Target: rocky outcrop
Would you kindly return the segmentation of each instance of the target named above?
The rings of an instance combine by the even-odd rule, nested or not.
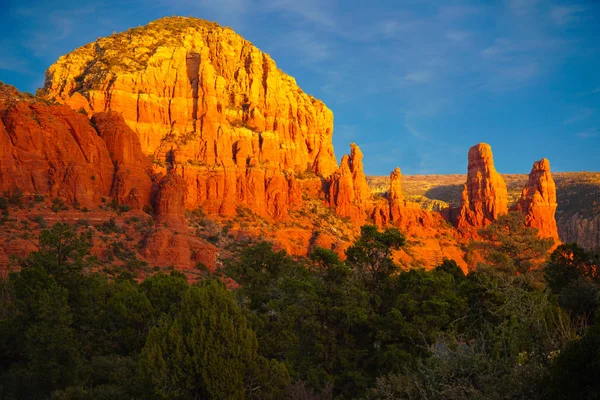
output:
[[[557,207],[556,192],[556,187],[550,171],[550,162],[545,159],[535,162],[531,171],[528,182],[523,190],[520,198],[513,209],[523,212],[526,217],[526,224],[537,229],[541,237],[553,238],[557,242],[559,241],[558,230],[555,217]]]
[[[470,148],[468,155],[468,171],[467,180],[463,189],[461,203],[456,222],[458,229],[465,234],[475,234],[478,229],[492,223],[499,216],[508,212],[508,198],[506,185],[502,177],[495,169],[491,147],[487,144],[481,143]]]
[[[573,215],[561,215],[558,220],[558,229],[561,240],[566,243],[576,243],[580,246],[586,249],[591,250],[596,248],[600,248],[600,215],[587,215],[583,213],[576,213]]]
[[[92,112],[118,111],[139,137],[143,153],[154,159],[155,170],[172,169],[184,177],[188,187],[185,202],[187,208],[204,207],[207,211],[230,215],[236,214],[236,203],[246,206],[258,215],[284,218],[289,210],[288,204],[298,201],[292,175],[309,170],[326,179],[337,169],[332,143],[333,114],[322,102],[302,92],[293,79],[278,69],[272,59],[231,30],[206,21],[192,18],[173,17],[160,19],[145,26],[97,40],[62,57],[48,69],[43,93],[47,97]]]
[[[17,188],[26,195],[40,195],[62,198],[73,204],[88,206],[99,203],[101,198],[109,195],[113,179],[114,171],[113,164],[106,146],[95,130],[91,127],[87,118],[66,106],[48,104],[29,97],[0,96],[0,192],[11,192]]]
[[[160,227],[149,233],[142,243],[140,254],[153,265],[164,267],[172,266],[178,270],[189,270],[197,267],[201,268],[205,267],[214,272],[216,258],[218,250],[215,246],[191,235],[167,228]]]
[[[390,219],[392,223],[398,222],[401,217],[401,210],[405,205],[404,197],[402,191],[402,177],[400,169],[396,168],[390,175],[389,203],[390,213]]]
[[[114,165],[115,172],[110,195],[121,204],[126,204],[135,209],[141,209],[145,206],[151,204],[152,182],[150,177],[152,168],[151,162],[142,152],[138,136],[125,123],[121,115],[113,112],[95,114],[91,120],[98,133],[105,143]]]
[[[337,214],[343,217],[349,217],[354,223],[361,224],[366,220],[366,213],[369,206],[370,192],[363,169],[363,155],[359,148],[356,144],[352,143],[350,155],[344,155],[341,160],[339,169],[335,171],[328,181],[328,195],[329,205],[335,208]]]
[[[158,191],[154,205],[155,218],[158,225],[166,225],[172,227],[182,227],[186,225],[185,212],[185,205],[184,201],[186,192],[187,185],[180,175],[171,172],[160,179]]]

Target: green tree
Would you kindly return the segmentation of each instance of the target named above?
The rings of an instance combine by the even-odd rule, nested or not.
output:
[[[552,373],[550,378],[551,394],[550,398],[555,399],[565,399],[590,400],[600,398],[600,325],[595,325],[588,330],[584,337],[579,340],[569,343],[564,350],[560,352],[552,367]]]
[[[2,319],[0,331],[12,337],[11,342],[15,346],[8,355],[4,354],[2,358],[8,356],[11,361],[0,378],[0,391],[4,391],[0,397],[11,398],[45,398],[54,390],[65,387],[78,381],[78,373],[81,363],[79,346],[72,325],[72,315],[68,303],[67,291],[59,285],[42,267],[31,267],[11,276],[15,305],[13,314],[8,318]]]
[[[540,238],[537,229],[525,226],[525,216],[519,212],[511,212],[501,216],[492,224],[480,230],[479,233],[483,241],[475,244],[481,250],[486,261],[490,264],[508,271],[515,271],[521,273],[525,273],[538,266],[544,261],[554,241],[550,238]]]
[[[544,270],[544,276],[547,283],[553,293],[558,295],[559,304],[571,313],[575,321],[579,324],[581,329],[586,328],[593,320],[599,304],[599,295],[600,277],[597,272],[599,264],[592,254],[574,244],[561,244],[551,255],[549,261]]]
[[[363,279],[370,291],[375,304],[381,301],[377,293],[380,289],[381,285],[387,280],[390,275],[397,271],[397,267],[393,262],[391,258],[392,252],[404,245],[405,239],[401,232],[394,228],[389,228],[382,232],[379,231],[376,226],[366,225],[361,228],[361,236],[353,245],[346,250],[347,262],[359,275],[361,279]]]
[[[258,346],[254,332],[250,329],[245,317],[233,297],[221,283],[212,280],[203,282],[199,287],[191,287],[184,293],[182,302],[173,318],[166,317],[150,331],[142,353],[142,361],[143,369],[151,381],[157,394],[166,399],[176,398],[237,399],[245,398],[249,383],[253,384],[252,391],[255,392],[263,388],[253,374],[259,362],[262,367],[274,369],[273,373],[262,371],[262,376],[287,378],[277,363],[267,363],[260,361],[257,352]],[[268,387],[275,388],[283,386],[270,383]]]

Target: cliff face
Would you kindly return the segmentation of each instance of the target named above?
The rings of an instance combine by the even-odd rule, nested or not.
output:
[[[470,148],[468,155],[468,170],[467,181],[463,188],[461,203],[457,219],[457,228],[464,233],[474,233],[478,228],[491,224],[498,216],[508,212],[508,198],[506,185],[502,177],[495,169],[491,148],[488,144],[480,143]]]
[[[561,240],[568,243],[574,242],[586,249],[590,250],[596,248],[600,248],[600,215],[582,215],[583,213],[576,213],[575,215],[558,217],[558,228]]]
[[[371,196],[370,192],[363,169],[363,155],[359,147],[352,142],[350,154],[342,157],[339,169],[335,171],[328,181],[328,197],[330,206],[335,207],[337,214],[343,217],[348,217],[354,222],[359,225],[365,222],[367,209],[372,205],[369,201]]]
[[[126,204],[135,209],[140,209],[151,203],[152,186],[151,175],[152,166],[148,158],[142,152],[138,136],[126,125],[121,115],[114,112],[98,113],[91,118],[92,123],[105,143],[114,165],[114,177],[111,189],[110,195],[121,204]]]
[[[540,236],[552,238],[558,242],[559,238],[555,215],[557,207],[556,192],[556,187],[550,172],[550,164],[547,159],[543,159],[534,163],[528,182],[522,192],[521,197],[516,204],[515,209],[525,213],[527,225],[538,229]]]
[[[60,197],[71,203],[78,203],[85,206],[100,202],[101,198],[109,195],[114,175],[114,170],[111,158],[104,142],[90,125],[86,117],[75,112],[66,106],[50,105],[35,99],[7,93],[4,85],[0,94],[0,192],[11,192],[18,187],[26,196],[36,194],[52,197]]]
[[[302,92],[293,79],[279,70],[272,59],[231,30],[208,22],[191,18],[172,17],[160,19],[145,26],[97,40],[62,57],[48,69],[44,92],[45,96],[94,113],[114,110],[121,113],[127,125],[137,133],[144,153],[154,159],[155,167],[173,169],[185,179],[188,187],[185,203],[188,208],[206,207],[208,211],[217,211],[224,215],[235,214],[235,203],[243,203],[257,214],[279,218],[287,215],[290,192],[294,192],[292,173],[310,170],[323,177],[329,177],[337,168],[332,145],[333,115],[323,103]]]

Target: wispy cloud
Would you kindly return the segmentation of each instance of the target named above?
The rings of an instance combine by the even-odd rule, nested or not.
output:
[[[582,108],[576,112],[570,117],[566,120],[565,119],[565,124],[571,124],[589,119],[592,115],[594,115],[596,110],[591,108]]]
[[[588,129],[584,131],[578,132],[575,136],[582,139],[588,139],[596,137],[600,136],[599,135],[598,130],[594,128],[590,129]]]
[[[540,0],[509,0],[508,5],[514,15],[521,17],[529,14],[534,11]]]
[[[424,140],[426,137],[423,133],[416,129],[415,127],[405,123],[404,126],[408,133],[412,136],[420,140]]]
[[[453,30],[446,32],[446,33],[445,37],[452,41],[457,42],[463,42],[468,39],[471,35],[469,32],[457,30]]]
[[[573,22],[579,19],[581,13],[585,11],[585,8],[578,5],[572,5],[568,6],[556,6],[551,9],[550,14],[552,21],[557,25],[565,25],[569,23]]]
[[[358,127],[355,125],[346,124],[342,124],[335,127],[335,135],[345,140],[350,141],[354,140],[359,136]]]
[[[274,47],[280,51],[288,51],[293,50],[294,53],[299,55],[298,60],[303,63],[310,64],[319,63],[329,59],[333,56],[333,50],[330,43],[328,41],[320,40],[319,35],[313,31],[309,30],[296,30],[281,38],[277,41]]]
[[[305,20],[327,28],[333,28],[337,25],[335,19],[328,10],[326,10],[327,1],[309,0],[275,0],[266,3],[268,9],[290,13],[301,17]]]
[[[431,72],[427,70],[421,70],[419,71],[414,71],[406,73],[402,79],[402,83],[407,84],[426,84],[431,82],[433,76]]]

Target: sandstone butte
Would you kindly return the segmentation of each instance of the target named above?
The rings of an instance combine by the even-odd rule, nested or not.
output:
[[[514,209],[525,213],[527,225],[538,229],[540,236],[554,239],[557,244],[559,240],[558,230],[555,217],[557,207],[556,192],[556,187],[550,172],[550,162],[545,158],[534,163],[530,173],[528,182],[523,190],[520,198],[514,208]]]
[[[293,79],[278,69],[272,59],[230,29],[193,18],[171,17],[87,44],[64,56],[47,70],[45,85],[37,98],[23,95],[5,86],[0,92],[0,190],[9,191],[19,188],[27,196],[38,194],[61,198],[72,204],[93,206],[108,198],[137,210],[153,207],[155,227],[140,239],[140,253],[148,262],[185,269],[200,263],[213,269],[218,248],[190,233],[184,211],[199,209],[216,221],[242,217],[247,211],[270,223],[260,227],[255,218],[230,234],[234,237],[267,236],[291,253],[305,255],[311,246],[320,245],[342,254],[364,223],[399,227],[413,239],[396,257],[405,266],[432,267],[450,257],[466,268],[460,242],[508,210],[506,186],[494,168],[490,146],[481,143],[469,150],[469,173],[455,229],[439,213],[427,211],[403,198],[400,169],[391,172],[388,196],[373,197],[365,179],[362,153],[355,143],[337,166],[332,143],[333,114],[322,102],[302,92]],[[527,213],[531,226],[551,228],[553,185],[547,184],[536,198],[536,179],[550,181],[549,168],[535,174],[524,192],[520,210]],[[321,207],[328,207],[336,213],[333,224],[311,215]]]
[[[236,214],[236,205],[243,204],[259,215],[280,218],[287,216],[290,206],[299,202],[293,174],[308,171],[327,178],[337,169],[332,143],[333,115],[324,103],[304,93],[292,78],[279,70],[272,59],[233,31],[199,19],[174,17],[160,19],[145,26],[97,40],[62,57],[48,69],[43,93],[46,98],[53,99],[89,113],[116,111],[122,115],[126,124],[138,135],[143,153],[151,159],[157,169],[175,169],[187,183],[185,206],[190,209],[201,207],[208,212],[227,216]]]
[[[460,232],[467,237],[475,237],[477,229],[489,225],[501,215],[509,211],[506,185],[502,177],[495,169],[491,148],[488,144],[480,143],[469,149],[467,181],[464,186],[461,203],[456,221],[456,225]],[[554,239],[557,244],[559,239],[555,216],[557,207],[556,196],[556,187],[550,172],[550,163],[546,158],[534,163],[528,182],[522,192],[520,199],[510,210],[525,213],[526,225],[537,229],[540,236]]]

